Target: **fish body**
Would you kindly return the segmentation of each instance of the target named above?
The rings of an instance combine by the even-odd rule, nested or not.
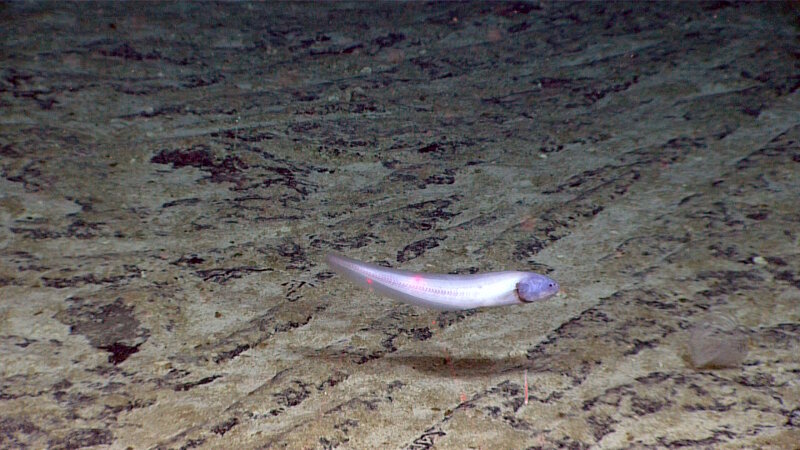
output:
[[[545,299],[555,295],[559,289],[558,283],[546,276],[532,272],[508,271],[463,275],[422,273],[388,268],[363,262],[340,255],[332,253],[327,255],[326,262],[335,272],[357,285],[364,287],[385,296],[405,303],[442,310],[457,310],[518,304],[522,304]]]

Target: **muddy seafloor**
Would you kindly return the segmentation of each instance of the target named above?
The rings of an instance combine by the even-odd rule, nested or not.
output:
[[[454,449],[591,448],[797,448],[800,434],[800,70],[797,6],[774,3],[457,3],[212,4],[214,3],[4,3],[0,8],[2,47],[0,103],[0,448],[354,448]],[[415,271],[462,273],[512,269],[545,272],[562,283],[562,293],[549,301],[523,306],[443,313],[402,305],[353,287],[323,264],[327,251]],[[724,367],[695,367],[689,347],[692,327],[716,315],[733,322],[748,352]]]

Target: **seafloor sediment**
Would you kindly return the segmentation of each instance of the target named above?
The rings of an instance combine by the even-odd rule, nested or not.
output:
[[[796,448],[800,438],[800,66],[797,7],[774,3],[272,3],[268,4],[84,3],[25,2],[0,4],[0,448],[329,448],[486,449],[628,447]],[[414,270],[459,273],[512,269],[544,272],[561,282],[563,293],[540,304],[442,314],[395,303],[349,285],[323,265],[324,254],[333,250],[356,258]],[[708,315],[725,315],[745,332],[748,352],[729,368],[693,368],[687,348],[691,328]]]

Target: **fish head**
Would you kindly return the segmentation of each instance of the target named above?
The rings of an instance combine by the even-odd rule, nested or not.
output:
[[[533,273],[529,273],[517,283],[517,293],[520,299],[524,302],[532,302],[546,299],[558,293],[560,286],[556,281],[544,275]]]

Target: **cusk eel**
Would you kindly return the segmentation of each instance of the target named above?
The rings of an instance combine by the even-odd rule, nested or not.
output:
[[[330,268],[353,283],[390,298],[410,304],[442,310],[457,310],[529,303],[550,298],[559,291],[559,284],[549,277],[532,272],[514,271],[491,272],[478,274],[460,275],[423,273],[388,268],[363,262],[330,252],[326,257],[326,261]]]

